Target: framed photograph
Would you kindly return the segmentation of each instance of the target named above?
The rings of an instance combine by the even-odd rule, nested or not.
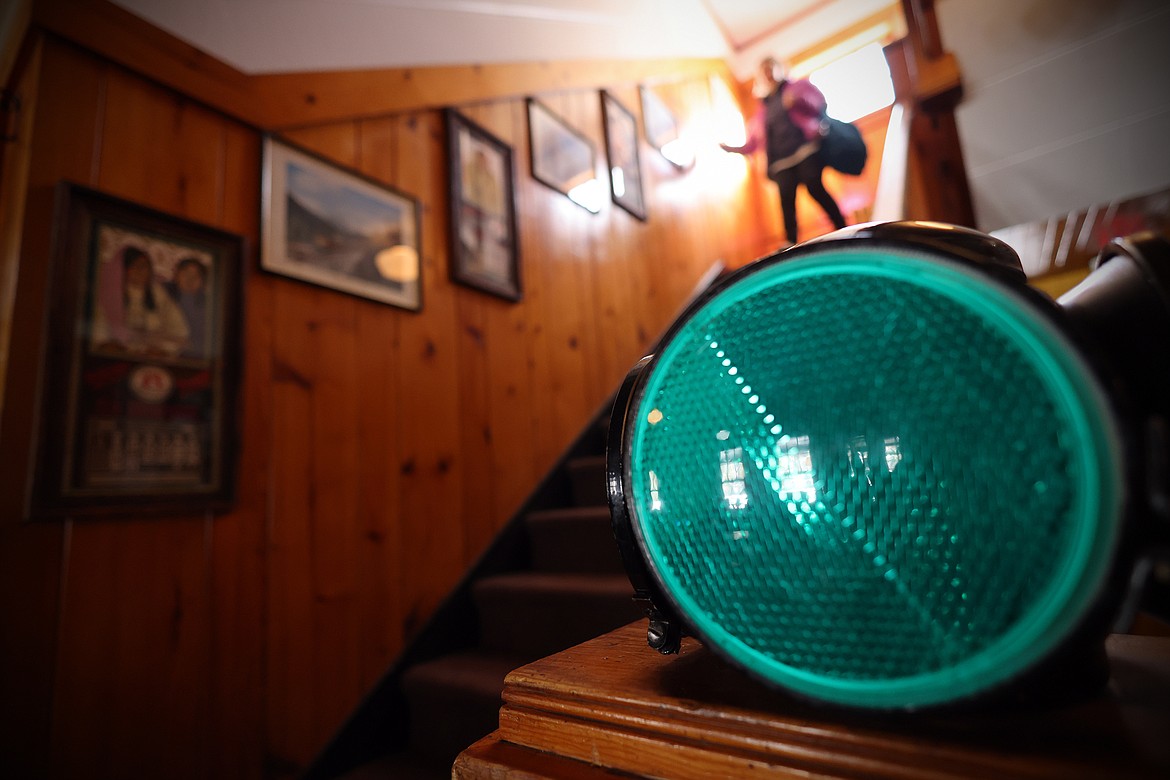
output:
[[[651,86],[643,85],[639,87],[641,99],[644,125],[647,142],[653,147],[661,151],[671,142],[679,137],[678,123],[672,111]]]
[[[594,146],[590,140],[569,125],[560,117],[533,97],[527,100],[529,122],[531,167],[533,177],[549,187],[566,195],[569,199],[593,213],[599,213],[603,200],[602,185],[596,174],[596,155]]]
[[[610,176],[612,200],[619,206],[640,220],[646,220],[646,214],[639,158],[637,124],[635,116],[611,94],[603,90],[601,94],[602,110],[605,128],[606,150]]]
[[[656,149],[669,161],[679,169],[689,168],[694,161],[694,152],[681,138],[678,121],[671,109],[651,86],[641,85],[640,90],[644,127],[646,138],[649,144]]]
[[[271,136],[265,136],[263,153],[261,266],[268,271],[417,312],[422,306],[420,251],[420,209],[418,200],[354,171],[350,171]]]
[[[514,301],[520,301],[522,294],[518,250],[518,234],[514,199],[512,151],[510,147],[481,127],[451,108],[445,111],[450,165],[450,197],[451,277],[455,282]]]
[[[234,498],[237,400],[240,371],[242,238],[67,182],[58,187],[52,265],[48,290],[47,327],[40,379],[39,410],[29,514],[35,518],[163,511],[186,514],[226,508]]]

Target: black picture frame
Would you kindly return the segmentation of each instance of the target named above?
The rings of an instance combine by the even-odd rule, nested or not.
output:
[[[611,196],[614,203],[638,219],[645,222],[647,215],[640,161],[637,118],[617,98],[606,90],[600,91],[604,127]]]
[[[536,98],[529,97],[526,102],[529,125],[529,147],[532,176],[538,181],[563,194],[576,204],[594,214],[599,213],[605,196],[601,193],[601,183],[596,174],[596,150],[593,142]]]
[[[261,267],[267,271],[415,312],[423,310],[423,288],[421,256],[421,206],[416,198],[357,171],[351,170],[269,134],[263,140],[261,219],[262,227]]]
[[[245,246],[243,237],[64,181],[58,185],[39,388],[32,485],[28,505],[28,516],[37,519],[162,513],[187,514],[226,510],[234,501],[242,327],[242,267]]]
[[[682,151],[674,147],[678,147],[681,136],[677,117],[653,86],[642,84],[639,88],[645,136],[648,143],[675,167],[681,169],[688,168],[688,163],[673,152]]]
[[[519,251],[519,235],[515,204],[513,156],[511,147],[482,127],[454,109],[444,110],[446,128],[450,178],[449,195],[450,271],[452,280],[456,283],[515,302],[523,298]]]
[[[653,147],[661,151],[667,144],[679,137],[678,123],[674,114],[651,85],[640,85],[639,90],[642,106],[645,133],[647,142]]]

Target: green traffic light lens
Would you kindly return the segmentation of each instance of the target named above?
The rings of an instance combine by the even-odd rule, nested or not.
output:
[[[967,698],[1021,674],[1067,637],[1100,590],[1114,553],[1122,495],[1117,436],[1107,404],[1088,367],[1064,335],[1022,297],[967,266],[912,249],[844,248],[814,252],[766,265],[725,287],[688,316],[652,363],[627,421],[628,504],[636,536],[658,584],[697,635],[727,658],[767,681],[811,697],[857,707],[912,708]]]

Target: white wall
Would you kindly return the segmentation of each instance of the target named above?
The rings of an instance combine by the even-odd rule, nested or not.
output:
[[[590,59],[642,59],[687,57],[727,57],[731,51],[701,0],[252,0],[112,0],[116,4],[240,70],[251,74]]]
[[[753,78],[758,73],[760,61],[769,56],[782,60],[789,60],[812,45],[872,15],[889,8],[894,0],[829,0],[821,3],[793,3],[794,11],[791,15],[796,21],[734,53],[728,59],[733,74],[741,81]],[[809,6],[806,13],[796,13],[801,5]]]
[[[1059,215],[1095,204],[1170,187],[1170,5],[1163,0],[938,0],[936,6],[944,48],[956,54],[963,75],[964,99],[956,114],[980,229],[989,230]]]

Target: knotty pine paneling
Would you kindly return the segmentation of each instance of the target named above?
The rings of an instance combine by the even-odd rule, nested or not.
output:
[[[535,387],[541,389],[532,396],[534,433],[533,447],[539,465],[553,462],[593,410],[589,388],[590,363],[585,359],[583,343],[592,341],[586,333],[585,319],[592,292],[585,283],[592,260],[593,247],[592,234],[602,219],[555,191],[528,176],[521,176],[521,206],[536,216],[521,225],[523,253],[540,261],[529,264],[529,286],[535,323],[532,332]],[[581,128],[599,153],[596,137],[587,130],[600,124],[600,106],[585,93],[561,93],[544,97],[543,103],[571,126]],[[595,155],[595,169],[600,176],[600,157]]]
[[[447,186],[442,116],[430,112],[402,117],[397,123],[397,184],[415,195],[423,201],[422,249],[425,314],[400,319],[398,415],[401,442],[399,516],[402,525],[405,556],[401,563],[400,593],[404,609],[403,638],[409,640],[462,573],[467,561],[462,527],[465,517],[460,482],[465,466],[459,454],[461,419],[458,382],[458,347],[455,292],[447,276],[446,217],[442,194]],[[478,521],[468,512],[466,522]]]
[[[494,511],[498,493],[507,489],[497,490],[492,459],[496,447],[492,422],[492,369],[490,345],[508,340],[504,332],[495,332],[493,312],[514,308],[511,302],[480,294],[469,288],[455,286],[454,291],[458,352],[460,411],[465,423],[461,425],[459,451],[463,462],[462,501],[467,513],[480,515],[476,521],[463,523],[463,547],[470,562],[487,547],[501,524]],[[461,114],[511,145],[515,130],[512,124],[512,114],[508,102],[493,102],[463,108]],[[452,173],[449,163],[445,171],[449,177]],[[517,162],[513,150],[513,165]]]
[[[535,184],[530,177],[526,109],[523,100],[500,104],[488,114],[478,114],[502,140],[512,145],[521,275],[526,298],[519,304],[512,305],[482,295],[486,325],[484,342],[491,382],[488,387],[489,419],[485,427],[491,440],[490,462],[493,490],[491,509],[492,525],[497,529],[503,525],[513,510],[534,487],[540,474],[536,453],[532,444],[533,428],[532,410],[534,399],[541,391],[535,381],[535,355],[532,335],[535,329],[533,298],[527,295],[528,289],[539,289],[538,275],[539,257],[530,254],[536,250],[530,240],[531,226],[538,223],[539,214],[531,210],[524,188]],[[462,293],[463,298],[478,296],[473,290]]]
[[[279,284],[273,294],[273,324],[271,405],[273,417],[270,514],[267,520],[266,680],[267,726],[267,753],[283,765],[303,760],[304,744],[313,739],[315,708],[313,669],[320,661],[315,654],[317,638],[316,612],[323,606],[314,590],[312,547],[316,476],[312,470],[315,405],[314,387],[317,346],[314,342],[316,323],[310,319],[326,301],[327,293],[299,284]]]
[[[358,554],[360,640],[358,666],[363,691],[372,686],[403,647],[402,624],[404,617],[401,595],[402,570],[399,562],[405,554],[398,502],[401,494],[401,439],[398,428],[400,413],[400,372],[397,360],[402,316],[386,316],[385,307],[373,303],[358,307],[356,341],[360,349],[362,372],[357,401],[361,414],[358,430],[358,444],[360,544]],[[364,174],[384,182],[395,182],[399,161],[395,151],[399,133],[397,119],[366,120],[357,125],[358,141],[355,164]]]
[[[210,640],[209,728],[205,736],[207,777],[262,777],[266,726],[265,710],[266,588],[267,523],[269,508],[273,426],[272,395],[273,290],[275,280],[258,272],[256,257],[259,217],[256,196],[260,188],[260,139],[254,131],[226,121],[220,126],[223,136],[220,196],[216,201],[215,223],[248,239],[242,272],[245,286],[243,392],[240,401],[240,417],[237,500],[233,510],[210,523],[210,607],[213,625]]]
[[[210,569],[207,565],[210,518],[188,515],[157,521],[122,516],[107,522],[72,524],[60,604],[51,746],[52,774],[71,777],[86,773],[143,775],[164,764],[170,755],[192,756],[174,771],[176,777],[201,777],[206,773],[200,748],[208,730],[211,652]],[[96,116],[99,126],[95,187],[202,222],[212,217],[219,187],[223,140],[219,120],[208,111],[160,90],[117,68],[104,68]]]
[[[207,533],[210,525],[197,518],[173,518],[162,521],[126,518],[102,523],[74,523],[61,599],[51,751],[51,776],[143,777],[157,775],[164,766],[170,778],[206,777],[204,742],[209,729],[211,638]],[[173,756],[185,759],[171,766]]]
[[[29,463],[21,454],[30,453],[40,331],[50,252],[49,226],[53,212],[53,187],[60,177],[87,183],[93,173],[97,141],[97,116],[103,85],[102,73],[85,58],[68,50],[39,47],[18,85],[23,103],[35,106],[33,132],[38,141],[29,148],[27,194],[24,205],[25,223],[17,268],[6,388],[0,431],[0,611],[0,727],[5,735],[6,753],[3,763],[7,775],[32,777],[46,774],[48,763],[62,572],[69,548],[69,527],[63,523],[30,527],[20,525]]]
[[[447,162],[442,114],[432,109],[338,121],[288,132],[289,141],[417,197],[422,210],[423,311],[417,314],[263,272],[258,267],[261,133],[112,63],[49,38],[25,82],[36,85],[35,117],[0,446],[5,454],[29,451],[41,313],[51,237],[52,186],[63,177],[246,237],[244,357],[236,506],[222,516],[131,517],[33,525],[19,523],[27,463],[7,456],[0,471],[0,570],[5,734],[18,737],[12,762],[22,776],[280,777],[294,775],[311,760],[676,311],[699,277],[719,257],[741,264],[760,241],[755,178],[725,176],[717,151],[703,150],[693,170],[678,171],[640,140],[649,221],[639,222],[607,199],[593,215],[530,176],[526,114],[522,98],[471,102],[460,109],[513,147],[524,299],[515,304],[451,283],[448,269]],[[569,90],[540,97],[595,143],[599,178],[606,168],[599,96],[595,90]],[[689,76],[662,88],[689,132],[710,141],[707,79]],[[619,85],[617,96],[640,117],[637,89]]]
[[[603,208],[608,215],[597,236],[597,249],[593,257],[592,291],[593,305],[590,321],[597,335],[593,361],[595,367],[593,392],[603,398],[617,389],[613,377],[623,375],[632,365],[629,356],[645,349],[650,341],[644,321],[645,303],[637,296],[646,289],[646,262],[655,259],[647,252],[649,224],[658,217],[652,210],[655,204],[646,203],[648,222],[641,221],[613,203],[604,141],[602,137],[598,150],[601,162],[599,172],[607,191]],[[609,89],[612,95],[633,114],[638,125],[640,157],[644,194],[648,200],[650,191],[645,180],[647,155],[657,154],[644,142],[638,91],[635,86]]]
[[[318,736],[345,717],[348,702],[361,691],[360,640],[360,594],[355,563],[358,549],[366,540],[358,511],[361,413],[358,396],[365,369],[356,333],[358,309],[373,303],[305,284],[279,286],[275,323],[278,333],[275,354],[289,380],[280,383],[280,392],[288,396],[276,407],[297,416],[277,418],[277,426],[288,430],[287,468],[281,468],[281,478],[299,481],[282,512],[275,513],[268,523],[284,557],[279,576],[268,578],[273,608],[269,619],[270,634],[296,636],[293,642],[272,641],[268,649],[270,690],[283,689],[280,707],[269,706],[273,754],[300,766],[311,758]],[[357,167],[358,137],[353,124],[347,123],[287,135],[290,141],[350,168]],[[330,679],[303,671],[330,657],[353,660],[333,667]]]

